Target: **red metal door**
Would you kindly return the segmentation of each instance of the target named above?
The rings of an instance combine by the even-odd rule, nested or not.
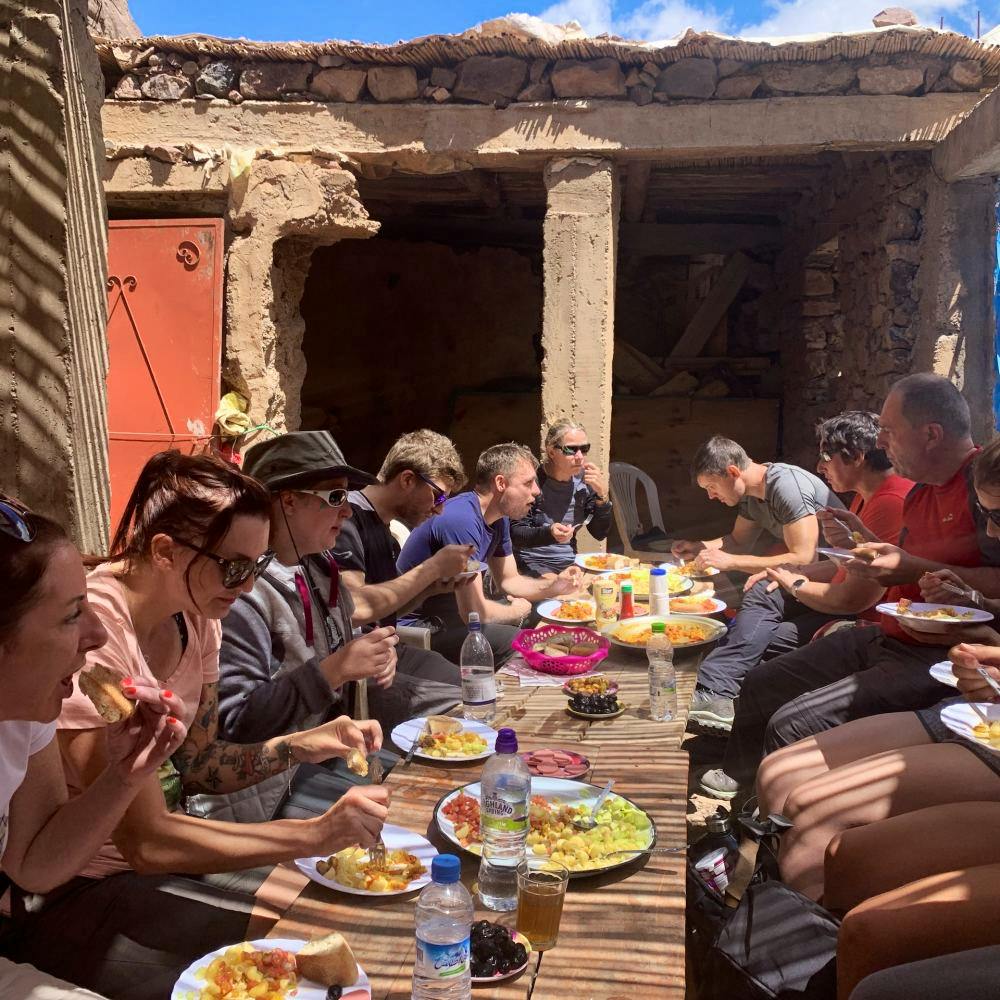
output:
[[[109,455],[111,486],[111,524],[114,531],[142,464],[154,453],[174,446],[188,453],[200,449],[210,437],[221,390],[221,352],[223,220],[219,219],[111,220],[109,233],[108,326],[109,365],[108,390]]]

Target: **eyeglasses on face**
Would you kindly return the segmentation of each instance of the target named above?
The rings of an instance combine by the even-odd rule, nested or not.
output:
[[[298,490],[297,492],[318,497],[328,506],[332,508],[339,508],[348,500],[348,490],[337,488],[339,489],[321,490]]]
[[[235,589],[241,586],[252,576],[256,579],[262,575],[276,554],[271,550],[267,550],[255,560],[244,557],[227,558],[182,539],[174,536],[174,541],[192,550],[216,563],[221,569],[223,586],[229,589]]]
[[[31,512],[22,504],[6,495],[0,494],[0,531],[17,540],[26,543],[31,542],[35,537],[36,529],[31,517]]]
[[[427,485],[431,487],[434,492],[434,497],[433,502],[434,506],[438,506],[443,505],[449,496],[448,491],[445,490],[429,478],[418,472],[415,472],[418,478]]]
[[[989,509],[984,507],[978,499],[975,502],[976,509],[979,514],[987,519],[996,527],[1000,528],[1000,509]]]
[[[585,456],[589,454],[591,447],[590,442],[577,445],[560,445],[556,447],[558,451],[565,456],[572,457],[578,452]]]

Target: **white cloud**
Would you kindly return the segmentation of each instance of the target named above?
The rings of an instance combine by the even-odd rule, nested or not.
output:
[[[540,12],[541,20],[556,24],[561,24],[575,20],[590,36],[608,32],[612,30],[611,0],[562,0]]]

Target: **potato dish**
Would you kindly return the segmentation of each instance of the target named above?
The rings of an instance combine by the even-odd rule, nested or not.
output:
[[[976,739],[989,744],[992,748],[1000,749],[1000,721],[994,721],[988,725],[984,723],[979,723],[972,728],[972,732]]]
[[[282,1000],[293,995],[297,986],[296,959],[292,953],[279,949],[258,952],[247,942],[230,947],[223,956],[216,958],[204,969],[197,970],[196,977],[207,982],[197,1000]]]
[[[353,889],[364,889],[375,892],[396,892],[405,890],[410,883],[425,873],[426,869],[417,857],[399,849],[387,852],[385,867],[376,867],[370,858],[368,851],[358,846],[352,846],[332,855],[325,861],[318,862],[316,868],[319,875]]]
[[[694,614],[713,614],[716,609],[715,599],[710,596],[699,595],[683,596],[671,599],[670,604],[671,611],[675,613]]]
[[[612,573],[608,576],[620,584],[631,582],[634,595],[638,598],[648,598],[650,591],[649,575],[651,566],[639,566],[631,569]],[[684,592],[689,587],[689,581],[677,571],[668,571],[667,575],[668,591],[671,595]]]
[[[909,599],[902,598],[897,603],[896,614],[905,616],[937,621],[956,622],[966,621],[975,617],[975,611],[962,611],[950,606],[944,606],[922,611],[913,610],[912,603]]]
[[[677,647],[705,641],[711,635],[711,630],[704,625],[697,623],[667,621],[665,625],[665,632],[673,646]],[[651,623],[647,622],[630,623],[627,621],[620,624],[614,634],[616,639],[627,644],[645,647],[652,635]]]
[[[565,620],[586,622],[594,620],[595,615],[595,605],[589,601],[567,601],[561,603],[556,610],[553,617]]]
[[[622,555],[614,554],[599,554],[584,557],[584,565],[587,569],[600,571],[604,571],[628,567],[632,561],[631,559]]]
[[[486,751],[488,745],[485,739],[476,733],[464,730],[456,733],[440,733],[424,734],[420,739],[420,749],[422,753],[435,758],[445,758],[475,756]]]

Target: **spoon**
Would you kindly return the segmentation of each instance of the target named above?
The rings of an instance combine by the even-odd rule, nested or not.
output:
[[[588,831],[594,829],[598,824],[596,820],[596,816],[604,802],[610,793],[615,780],[610,778],[607,783],[592,806],[589,816],[583,816],[573,820],[574,827],[583,831]]]

